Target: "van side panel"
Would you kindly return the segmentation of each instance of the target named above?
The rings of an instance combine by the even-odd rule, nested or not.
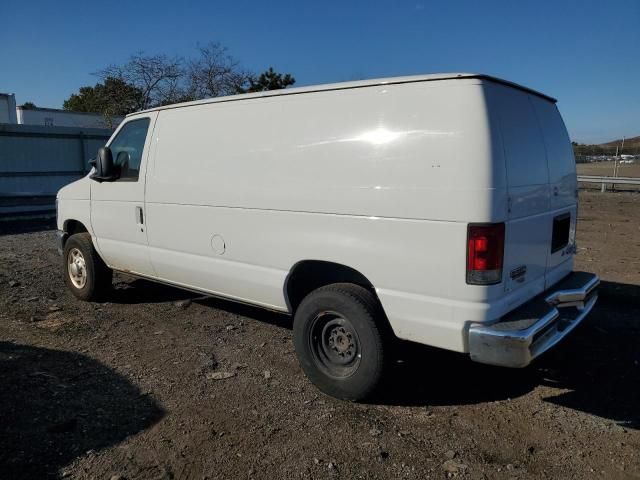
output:
[[[280,310],[288,309],[284,286],[291,267],[301,260],[322,260],[350,266],[360,272],[373,283],[398,337],[434,341],[438,337],[442,345],[461,345],[460,322],[454,322],[452,306],[446,301],[450,285],[464,276],[464,255],[454,260],[438,253],[450,248],[453,239],[464,253],[465,225],[457,222],[444,222],[436,228],[430,222],[337,215],[321,215],[302,212],[287,212],[253,209],[172,205],[147,207],[150,235],[161,237],[150,249],[156,269],[162,271],[165,278],[186,287],[195,288]],[[198,231],[202,223],[216,225],[224,234],[226,252],[221,255],[214,253],[209,242],[184,233]],[[165,227],[164,218],[181,218],[178,228]],[[406,309],[403,299],[407,297],[416,309],[412,312]],[[437,285],[433,284],[434,272],[439,272]],[[170,249],[180,241],[180,252]],[[424,239],[429,236],[429,248],[424,248]],[[402,245],[402,248],[390,248],[389,245]]]
[[[179,284],[274,308],[288,309],[283,286],[290,269],[301,260],[324,260],[342,264],[358,270],[373,283],[394,330],[399,337],[460,351],[465,349],[463,326],[468,319],[484,319],[486,292],[465,285],[466,239],[467,223],[504,219],[505,204],[494,200],[505,192],[504,168],[494,166],[493,132],[488,123],[483,83],[475,79],[374,87],[194,106],[160,111],[154,136],[156,152],[147,174],[146,209],[150,255],[159,278]],[[483,312],[460,316],[458,304]]]
[[[487,189],[497,188],[491,167],[491,143],[482,84],[476,80],[457,80],[453,82],[416,83],[262,98],[165,110],[160,111],[155,136],[158,148],[148,188],[148,200],[153,202],[268,209],[274,210],[452,221],[477,220],[492,217],[494,205]]]

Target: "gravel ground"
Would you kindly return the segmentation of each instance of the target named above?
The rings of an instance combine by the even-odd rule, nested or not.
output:
[[[577,171],[578,175],[589,175],[614,176],[615,162],[611,161],[603,161],[605,162],[582,163],[577,165]],[[617,176],[622,177],[640,177],[640,162],[636,162],[631,164],[622,163],[618,163],[617,168]]]
[[[295,358],[288,317],[194,295],[144,281],[117,276],[109,303],[79,303],[64,287],[52,230],[43,225],[1,225],[5,232],[0,237],[0,375],[0,478],[156,479],[293,478],[640,478],[640,194],[585,192],[581,194],[578,268],[596,272],[604,279],[600,302],[588,320],[558,347],[525,370],[508,370],[473,364],[465,356],[407,344],[382,397],[372,404],[350,404],[321,395],[304,377]]]

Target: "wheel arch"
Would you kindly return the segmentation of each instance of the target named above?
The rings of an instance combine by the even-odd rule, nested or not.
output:
[[[366,276],[356,269],[347,265],[335,262],[322,260],[306,259],[298,262],[292,266],[285,280],[284,290],[285,300],[289,310],[293,315],[303,298],[312,291],[323,286],[335,283],[351,283],[367,289],[374,295],[382,309],[382,306],[377,296],[375,288],[373,284]]]
[[[74,219],[68,219],[64,221],[62,231],[63,232],[60,236],[58,246],[59,249],[63,249],[68,239],[73,235],[80,233],[90,232],[85,225],[81,221]]]
[[[81,221],[73,219],[68,219],[64,221],[63,227],[63,231],[70,236],[79,233],[88,232],[87,228]]]

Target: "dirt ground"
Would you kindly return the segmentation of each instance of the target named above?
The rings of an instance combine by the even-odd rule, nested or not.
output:
[[[582,163],[577,165],[577,171],[578,175],[612,176],[614,176],[614,162],[610,161],[606,161],[604,162]],[[640,161],[636,161],[635,163],[629,164],[618,163],[617,177],[640,177]]]
[[[118,276],[109,303],[79,303],[64,287],[53,232],[40,225],[3,225],[0,249],[0,479],[63,477],[83,479],[390,478],[604,478],[640,478],[640,194],[581,192],[578,268],[596,272],[603,278],[600,301],[589,319],[559,346],[525,370],[507,370],[474,364],[462,355],[405,344],[383,396],[371,404],[352,404],[323,396],[306,380],[296,362],[288,317],[198,296],[143,281]]]

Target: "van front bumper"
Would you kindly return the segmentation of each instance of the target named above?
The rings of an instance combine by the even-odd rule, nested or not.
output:
[[[550,289],[492,324],[473,324],[469,329],[469,351],[471,359],[477,362],[494,365],[516,368],[525,367],[537,357],[555,345],[578,325],[592,309],[597,299],[597,289],[600,281],[596,274],[584,272],[574,272]]]

